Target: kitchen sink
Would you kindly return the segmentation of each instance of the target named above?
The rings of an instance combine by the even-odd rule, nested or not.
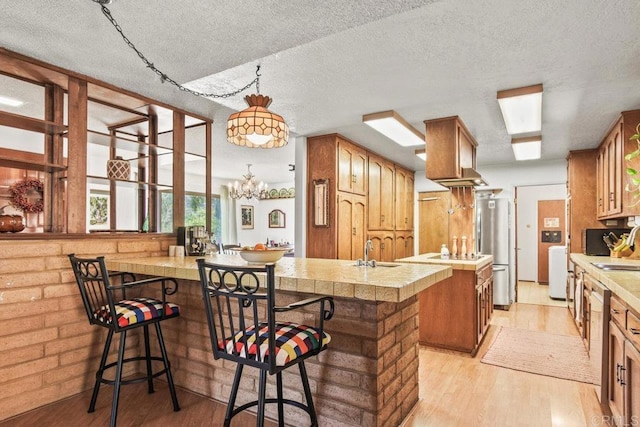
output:
[[[387,268],[396,267],[400,266],[401,264],[377,262],[376,260],[375,265],[367,265],[366,267],[372,268],[383,267]],[[365,267],[365,265],[360,265],[357,263],[352,265],[360,267]]]
[[[615,263],[611,263],[593,262],[592,264],[597,267],[603,270],[616,271],[640,271],[640,264],[633,264]]]

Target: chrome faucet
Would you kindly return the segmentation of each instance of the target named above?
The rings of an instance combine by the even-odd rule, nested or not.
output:
[[[364,260],[365,266],[368,265],[368,261],[369,253],[370,250],[373,251],[373,244],[371,240],[370,239],[366,241],[364,248]]]
[[[363,266],[368,267],[366,266],[376,267],[376,261],[374,260],[369,261],[369,251],[373,251],[373,244],[371,240],[370,239],[366,241],[364,248],[364,262],[362,259],[358,259],[356,263],[357,266]]]

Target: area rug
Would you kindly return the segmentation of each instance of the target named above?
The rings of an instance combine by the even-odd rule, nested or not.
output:
[[[587,353],[580,337],[554,334],[517,328],[501,327],[489,349],[481,359],[483,363],[531,373],[576,381],[595,384],[595,380]]]

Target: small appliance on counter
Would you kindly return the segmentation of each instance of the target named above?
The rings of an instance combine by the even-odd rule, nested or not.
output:
[[[186,227],[178,227],[177,234],[177,244],[185,247],[185,254],[188,256],[201,256],[206,254],[206,248],[209,237],[205,227],[203,226],[188,226]]]
[[[585,229],[583,232],[581,245],[583,253],[586,255],[595,256],[610,256],[610,250],[605,242],[603,238],[612,233],[619,238],[622,234],[631,232],[629,228],[603,228],[601,229]]]

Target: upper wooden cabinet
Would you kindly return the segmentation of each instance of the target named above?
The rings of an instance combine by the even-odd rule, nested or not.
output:
[[[337,134],[307,137],[307,187],[309,196],[307,202],[307,257],[337,259],[355,259],[363,257],[364,244],[367,239],[373,240],[374,248],[371,259],[386,261],[396,259],[396,246],[402,246],[401,254],[413,254],[414,172],[397,166],[389,160],[365,149]],[[327,224],[315,224],[316,192],[315,184],[320,183],[327,188]],[[395,242],[398,231],[402,232],[400,242]]]
[[[464,178],[463,169],[476,169],[476,151],[477,143],[462,121],[458,116],[454,116],[439,119],[425,120],[426,162],[426,177],[431,180],[448,179],[459,179]]]
[[[404,231],[413,230],[414,226],[414,173],[412,172],[396,166],[395,171],[395,229]]]
[[[623,112],[606,134],[599,147],[596,167],[597,215],[598,219],[617,218],[638,215],[640,214],[640,205],[632,192],[625,191],[626,185],[633,185],[631,176],[624,172],[629,167],[640,170],[640,158],[636,158],[628,162],[623,157],[636,150],[638,146],[636,141],[629,138],[636,132],[636,127],[640,122],[640,110],[633,111]]]
[[[338,190],[362,195],[366,195],[366,186],[367,152],[362,148],[348,142],[342,138],[337,137],[338,147]]]
[[[396,193],[394,191],[395,166],[393,163],[378,156],[369,154],[368,161],[368,176],[369,180],[368,184],[369,188],[368,195],[368,230],[393,230],[394,226],[394,198]]]
[[[592,172],[596,167],[599,151],[595,149],[587,150],[571,151],[567,158],[567,219],[568,241],[570,252],[583,253],[582,230],[589,228],[599,228],[603,225],[598,221],[596,211],[598,207],[596,191],[596,175]]]

